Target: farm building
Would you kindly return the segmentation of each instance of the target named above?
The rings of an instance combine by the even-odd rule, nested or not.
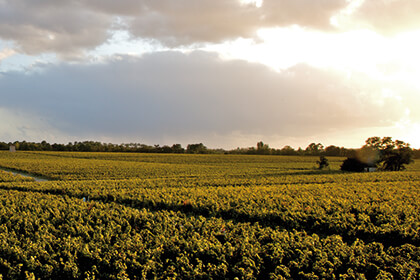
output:
[[[375,167],[365,167],[364,170],[364,172],[373,172],[377,171],[377,168]]]
[[[16,146],[14,145],[10,145],[9,147],[9,151],[12,152],[16,152]]]

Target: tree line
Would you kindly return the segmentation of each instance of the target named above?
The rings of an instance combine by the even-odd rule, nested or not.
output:
[[[187,153],[221,153],[225,150],[213,149],[208,149],[203,143],[195,144],[190,144],[185,148],[180,144],[174,144],[171,146],[166,145],[162,146],[158,145],[149,145],[138,143],[126,143],[120,144],[104,143],[95,141],[71,142],[67,144],[59,144],[57,143],[51,144],[45,141],[39,143],[35,142],[16,141],[14,142],[0,142],[0,150],[9,150],[11,144],[15,146],[16,150],[27,151],[58,151],[81,152],[127,152],[150,153],[180,153],[178,154]]]
[[[354,149],[350,149],[333,145],[325,147],[320,143],[311,143],[304,149],[300,147],[296,149],[288,145],[287,145],[280,149],[270,148],[269,145],[261,141],[257,143],[256,147],[242,148],[236,148],[238,149],[228,151],[228,153],[235,154],[249,154],[272,155],[297,155],[318,156],[322,155],[327,156],[340,156],[344,157],[348,156],[352,156],[357,151]]]
[[[304,149],[300,147],[297,149],[287,145],[280,149],[272,148],[267,144],[261,141],[254,147],[238,148],[232,150],[218,149],[212,149],[207,147],[202,143],[189,144],[184,148],[181,144],[165,145],[149,145],[138,143],[127,143],[119,144],[105,143],[94,141],[70,142],[66,144],[55,143],[51,144],[45,141],[39,142],[16,141],[14,142],[0,142],[0,150],[8,150],[11,145],[15,145],[17,150],[28,151],[61,151],[84,152],[126,152],[149,153],[174,153],[181,154],[185,153],[192,154],[239,154],[262,155],[293,155],[316,156],[337,156],[355,158],[359,149],[351,149],[332,145],[325,147],[320,143],[311,143]],[[411,149],[415,158],[420,158],[420,150]]]

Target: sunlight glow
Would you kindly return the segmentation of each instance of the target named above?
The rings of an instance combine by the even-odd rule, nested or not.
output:
[[[338,14],[334,16],[330,19],[330,23],[337,28],[345,30],[354,25],[354,22],[351,22],[350,17],[365,1],[366,0],[347,0],[349,3],[347,7],[339,12]]]
[[[224,59],[242,59],[252,62],[262,63],[278,71],[302,63],[321,68],[329,68],[338,70],[363,73],[377,80],[398,81],[420,88],[420,58],[418,54],[420,47],[420,30],[403,34],[393,37],[382,36],[370,30],[359,30],[333,34],[310,30],[297,26],[292,26],[286,28],[262,29],[258,31],[259,41],[250,39],[239,39],[221,44],[207,46],[203,50],[218,51]]]

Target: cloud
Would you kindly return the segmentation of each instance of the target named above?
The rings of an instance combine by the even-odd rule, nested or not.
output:
[[[4,49],[0,51],[0,60],[4,59],[14,54],[15,52],[14,50],[10,49]]]
[[[25,53],[34,54],[46,52],[55,52],[65,57],[77,57],[87,49],[92,49],[103,43],[112,36],[112,32],[118,29],[127,30],[134,36],[143,39],[154,40],[170,46],[176,46],[207,42],[217,43],[224,40],[242,37],[250,38],[255,36],[255,31],[259,29],[279,26],[300,25],[304,27],[324,29],[331,29],[330,18],[348,4],[346,0],[325,0],[321,1],[303,0],[265,0],[260,8],[253,4],[245,4],[239,0],[181,0],[177,1],[167,0],[123,0],[119,1],[103,0],[86,1],[80,0],[56,1],[13,0],[15,1],[0,1],[0,38],[14,41]]]
[[[32,74],[8,73],[0,77],[0,91],[2,95],[2,103],[10,112],[19,111],[36,116],[61,134],[73,138],[110,139],[120,142],[135,138],[137,142],[160,143],[169,139],[172,143],[191,140],[204,142],[208,139],[225,139],[216,144],[224,147],[225,141],[259,135],[270,137],[307,137],[333,131],[343,131],[356,128],[385,127],[391,125],[403,117],[406,104],[401,99],[389,94],[384,96],[382,86],[361,75],[350,78],[340,73],[321,70],[305,65],[298,65],[279,73],[261,65],[237,60],[225,61],[213,53],[195,52],[184,54],[177,52],[160,52],[137,57],[121,56],[102,64],[91,65],[63,63],[55,66],[47,65],[43,70]],[[410,108],[420,105],[416,100]]]
[[[347,3],[345,0],[327,0],[320,2],[301,0],[286,1],[268,0],[263,1],[261,7],[257,7],[253,4],[244,4],[239,1],[213,0],[204,0],[199,2],[186,0],[174,2],[169,0],[159,0],[155,1],[144,2],[140,15],[132,19],[130,30],[136,35],[142,37],[153,38],[170,45],[186,45],[198,42],[218,42],[229,39],[234,39],[240,37],[253,38],[257,29],[282,26],[299,25],[304,27],[324,29],[331,29],[330,18],[337,12],[346,7]]]
[[[410,30],[420,29],[420,19],[418,15],[420,14],[420,1],[404,0],[364,0],[347,19],[353,26],[372,29],[379,33],[386,35],[394,35],[400,32],[404,32]]]
[[[337,16],[348,23],[348,28],[362,27],[372,29],[383,34],[392,34],[409,29],[420,28],[420,2],[409,0],[371,0],[367,1],[329,0],[316,1],[310,0],[264,0],[259,7],[255,3],[236,0],[152,0],[123,0],[119,1],[105,0],[73,0],[63,1],[43,0],[15,0],[13,1],[0,1],[0,39],[13,41],[20,50],[28,54],[36,54],[49,52],[58,54],[62,57],[73,59],[81,57],[86,50],[91,50],[108,41],[116,30],[128,31],[136,39],[149,40],[173,47],[205,43],[218,43],[239,38],[256,38],[256,31],[263,28],[285,27],[295,25],[310,29],[340,32],[331,23],[331,19]]]
[[[6,48],[6,49],[1,50],[0,53],[0,63],[1,61],[1,60],[5,59],[15,54],[16,52],[14,50]]]
[[[104,42],[108,38],[107,30],[110,28],[113,18],[108,15],[101,14],[93,10],[85,9],[84,4],[77,1],[35,1],[17,0],[15,1],[0,1],[0,38],[8,40],[14,41],[23,52],[30,54],[36,54],[46,52],[56,52],[63,56],[75,56],[79,55],[87,48],[92,48]]]

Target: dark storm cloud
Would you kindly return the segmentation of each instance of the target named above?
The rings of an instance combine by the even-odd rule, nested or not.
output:
[[[265,66],[239,61],[221,61],[216,54],[203,52],[184,54],[176,52],[162,52],[146,55],[141,58],[120,57],[103,64],[90,65],[64,64],[47,67],[33,74],[9,73],[0,76],[0,91],[2,95],[2,105],[10,111],[22,111],[39,116],[64,134],[75,136],[96,135],[119,140],[120,135],[144,137],[151,140],[166,137],[173,139],[192,137],[196,135],[228,135],[233,132],[239,132],[244,135],[258,134],[288,136],[303,136],[335,129],[360,128],[374,126],[388,126],[403,115],[402,105],[390,99],[380,99],[381,88],[366,81],[359,83],[364,77],[351,80],[342,75],[315,69],[305,65],[299,65],[280,73],[274,72]],[[380,114],[385,110],[387,114]]]

